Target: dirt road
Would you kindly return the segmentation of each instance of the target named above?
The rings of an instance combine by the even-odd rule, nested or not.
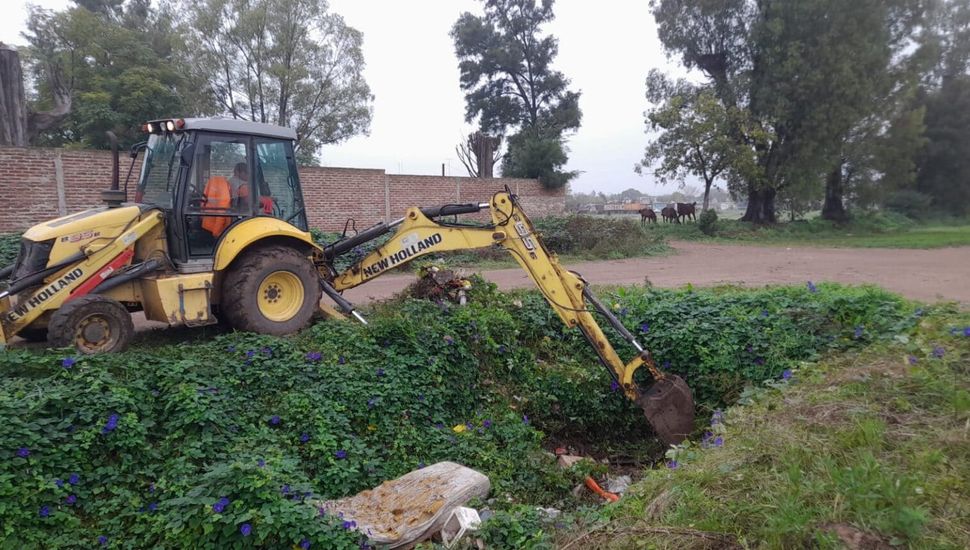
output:
[[[676,252],[673,256],[566,264],[594,284],[641,284],[646,276],[657,287],[677,287],[690,283],[696,286],[708,286],[725,283],[756,287],[772,284],[804,284],[808,281],[830,281],[856,285],[870,283],[921,301],[955,300],[970,306],[970,247],[923,250],[795,247],[768,247],[677,242],[672,244]],[[403,289],[414,279],[412,275],[388,275],[345,293],[349,300],[357,303],[386,298]],[[531,287],[532,283],[520,268],[483,271],[481,275],[505,289]]]

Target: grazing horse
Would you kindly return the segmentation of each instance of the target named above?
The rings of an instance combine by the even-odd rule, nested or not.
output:
[[[662,209],[661,214],[665,222],[680,223],[677,215],[677,211],[674,207],[668,206]]]
[[[688,218],[694,221],[696,221],[695,211],[697,202],[694,202],[689,204],[685,203],[680,203],[678,202],[676,206],[676,211],[678,218]]]
[[[646,207],[638,211],[641,216],[641,225],[645,224],[648,220],[656,225],[657,219],[656,214],[652,208]]]

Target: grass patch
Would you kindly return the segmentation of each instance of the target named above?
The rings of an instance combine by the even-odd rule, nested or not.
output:
[[[744,244],[794,245],[838,247],[885,248],[901,248],[922,249],[958,246],[970,246],[970,225],[965,222],[930,222],[919,224],[899,215],[883,213],[860,215],[849,224],[837,224],[819,219],[780,223],[773,226],[759,226],[735,220],[718,220],[714,236],[703,235],[695,223],[675,224],[660,224],[654,229],[667,240],[684,240]]]
[[[970,452],[970,334],[970,316],[950,313],[925,317],[912,337],[900,336],[892,344],[881,343],[862,351],[832,357],[818,365],[796,370],[790,380],[773,383],[742,398],[743,406],[732,407],[710,429],[723,439],[723,446],[687,446],[671,454],[678,467],[652,469],[632,493],[605,511],[583,518],[580,528],[560,537],[563,544],[586,548],[654,548],[765,547],[878,548],[901,545],[923,548],[970,548]]]

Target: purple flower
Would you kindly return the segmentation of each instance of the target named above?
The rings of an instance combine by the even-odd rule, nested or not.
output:
[[[300,548],[304,550],[308,550],[310,548],[311,544],[309,540],[305,538],[301,540],[299,544]]]
[[[300,442],[303,443],[307,443],[310,439],[310,438],[309,434],[305,432],[301,434],[300,438]]]
[[[855,328],[854,334],[854,338],[857,339],[861,338],[864,332],[864,325],[860,325]]]
[[[154,512],[157,510],[158,504],[157,502],[153,502],[148,505],[148,509],[150,512]]]
[[[236,351],[236,347],[233,345],[231,345],[226,348],[228,352],[233,353]]]
[[[275,426],[280,424],[281,420],[279,416],[277,415],[273,415],[269,420],[269,424]]]
[[[348,521],[344,520],[342,524],[343,529],[348,530],[355,528],[357,524],[356,523],[355,521]]]
[[[230,503],[230,501],[228,498],[223,496],[216,502],[212,506],[213,511],[216,513],[222,513],[225,509]]]
[[[30,454],[30,450],[26,447],[22,447],[18,449],[17,453],[16,453],[18,457],[23,458],[27,458]]]
[[[917,357],[913,356],[914,355],[909,355],[908,358],[908,363],[911,365],[916,365],[918,361]]]
[[[104,546],[108,545],[108,537],[104,535],[100,535],[97,540],[98,540],[99,545]]]
[[[273,353],[272,349],[268,347],[264,347],[260,350],[264,355],[272,357]]]
[[[64,484],[63,480],[59,479],[55,479],[54,481],[56,486],[59,488],[63,488]]]
[[[970,326],[968,326],[963,329],[963,335],[966,337],[970,337]]]
[[[523,424],[528,425],[529,425],[530,421],[527,415],[524,414],[522,418],[522,420]]]
[[[156,483],[152,482],[149,487],[149,492],[153,494],[155,492],[156,488],[155,484]]]
[[[623,307],[619,312],[619,316],[624,317],[628,314],[628,309],[627,307]]]
[[[67,357],[62,360],[62,367],[66,369],[69,369],[75,365],[76,361],[73,357]]]
[[[454,339],[452,336],[448,335],[445,335],[443,339],[447,344],[452,345],[454,344]]]
[[[318,508],[317,506],[318,513],[318,517],[322,517],[326,515],[326,509],[325,507],[319,506]]]
[[[102,434],[107,434],[113,431],[117,426],[119,418],[119,414],[111,414],[108,418],[106,423],[102,429]]]
[[[671,460],[666,463],[666,466],[670,469],[676,469],[680,466],[676,460]]]
[[[765,364],[765,359],[762,357],[757,357],[754,359],[754,363],[759,366],[761,366]]]
[[[45,518],[49,516],[50,512],[49,506],[45,505],[44,505],[40,507],[39,512],[39,516],[43,518]]]
[[[746,351],[749,353],[753,353],[753,347],[752,345],[748,345],[746,348]]]
[[[348,455],[346,450],[340,449],[341,450],[337,450],[334,454],[335,458],[341,460],[346,459]]]
[[[378,368],[376,371],[376,375],[377,377],[381,377],[385,376],[385,370],[382,368]]]
[[[247,359],[251,359],[254,358],[256,352],[253,350],[248,350],[245,355],[246,355]]]
[[[265,467],[266,463],[264,459],[261,458],[257,460],[257,466],[261,468]]]
[[[425,399],[425,398],[424,394],[418,394],[417,399],[418,397],[418,400],[423,402]]]
[[[467,422],[465,426],[466,426],[466,429],[471,430],[475,428],[471,422]]]
[[[506,353],[506,346],[502,345],[499,345],[498,348],[498,352],[502,354]]]
[[[338,363],[342,365],[346,363],[346,361],[345,357],[341,355],[338,359]]]
[[[367,407],[369,408],[373,408],[375,407],[378,401],[378,397],[373,397],[367,401]]]
[[[938,346],[935,346],[932,353],[935,358],[942,358],[945,354],[945,350],[942,346],[936,345]]]
[[[808,290],[812,293],[816,293],[818,292],[817,287],[811,282],[813,281],[809,281],[808,280],[807,285]]]
[[[786,380],[790,380],[792,376],[792,371],[789,369],[785,369],[782,373],[781,375],[782,379]]]
[[[648,333],[649,331],[650,326],[648,322],[642,322],[640,325],[640,332],[644,334]]]
[[[485,419],[483,422],[483,427],[487,429],[491,428],[492,424],[492,421],[488,419]]]
[[[252,527],[249,523],[245,523],[240,526],[240,532],[244,537],[248,537],[251,533],[252,531]]]
[[[417,469],[422,469],[426,467],[425,463],[423,462],[419,462],[417,466],[419,468]]]
[[[79,474],[75,473],[71,473],[68,479],[68,483],[72,485],[77,485],[79,482]]]
[[[669,360],[665,360],[664,362],[663,360],[661,367],[664,369],[668,369],[671,367],[671,363]]]
[[[767,318],[769,315],[769,311],[767,310],[762,310],[761,315],[762,318]]]
[[[713,443],[714,447],[719,447],[723,446],[724,441],[722,436],[719,436],[714,439]]]
[[[77,499],[76,495],[72,494],[67,496],[65,500],[65,504],[70,506],[71,505],[75,504]]]
[[[282,495],[286,495],[290,493],[291,492],[291,488],[288,484],[284,484],[281,488],[281,493]]]
[[[319,362],[322,358],[321,352],[317,351],[313,351],[307,353],[305,357],[308,362]]]
[[[620,384],[615,380],[611,380],[610,388],[612,392],[617,392],[620,388]]]
[[[716,409],[712,415],[711,424],[714,425],[720,424],[723,420],[723,413],[720,409]]]

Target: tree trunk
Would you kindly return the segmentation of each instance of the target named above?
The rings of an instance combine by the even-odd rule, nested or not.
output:
[[[848,216],[843,203],[843,194],[844,190],[842,170],[843,168],[843,163],[840,159],[835,168],[831,171],[826,179],[825,192],[825,198],[821,215],[822,219],[838,222],[844,222],[848,220]]]
[[[775,223],[777,221],[775,213],[775,202],[776,190],[772,188],[764,189],[759,189],[749,188],[747,209],[741,221],[750,222],[763,225]]]
[[[28,109],[24,89],[22,70],[19,55],[15,49],[0,42],[0,145],[26,146],[41,132],[59,125],[67,118],[71,110],[71,93],[63,84],[61,75],[55,70],[49,75],[55,108],[44,112],[35,112]]]
[[[18,53],[15,49],[0,43],[0,145],[26,146],[28,140],[27,135],[27,113],[21,65]]]
[[[710,191],[712,184],[712,180],[710,181],[705,181],[705,188],[702,207],[702,212],[707,211],[709,206],[709,197]]]

